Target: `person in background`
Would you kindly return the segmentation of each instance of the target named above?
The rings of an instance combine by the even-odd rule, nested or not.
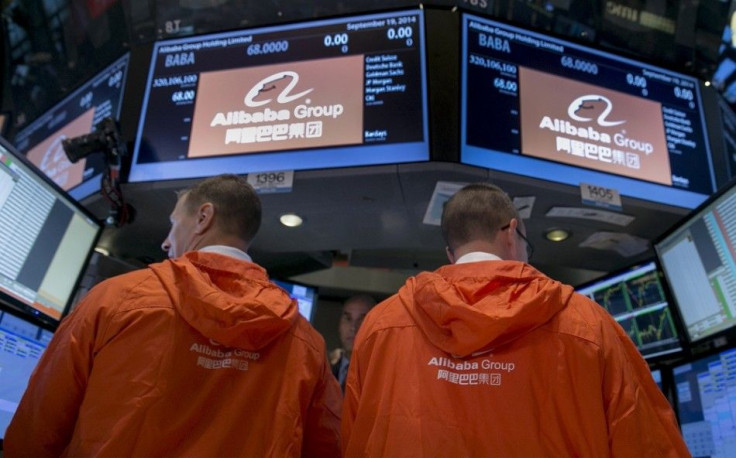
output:
[[[626,333],[602,307],[563,284],[548,278],[527,263],[532,250],[523,223],[509,198],[499,187],[482,183],[465,186],[447,201],[442,217],[441,228],[450,265],[410,278],[398,293],[376,306],[367,316],[356,339],[345,391],[342,427],[343,452],[345,456],[574,456],[593,457],[616,456],[689,456],[670,405],[653,380],[650,369]]]
[[[64,319],[42,358],[8,428],[4,442],[5,456],[339,456],[341,393],[327,362],[324,340],[298,312],[297,304],[280,288],[270,282],[264,269],[253,263],[246,252],[261,223],[260,198],[241,176],[224,175],[210,178],[179,194],[170,219],[172,228],[161,246],[171,259],[102,282],[90,291],[70,316]]]
[[[332,352],[331,358],[332,372],[339,382],[342,389],[344,389],[355,337],[366,315],[376,304],[376,300],[369,295],[363,294],[352,296],[344,302],[338,328],[339,335],[342,347]]]

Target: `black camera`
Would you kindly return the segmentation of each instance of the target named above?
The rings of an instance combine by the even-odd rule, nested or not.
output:
[[[127,148],[121,138],[117,122],[114,118],[108,117],[100,121],[95,127],[95,131],[88,134],[62,140],[62,147],[68,159],[73,163],[93,153],[104,153],[105,169],[101,177],[101,192],[111,204],[109,216],[105,220],[106,224],[120,227],[124,224],[132,222],[135,215],[135,209],[129,204],[124,201],[120,181],[120,175],[122,163],[121,158],[127,154]]]
[[[118,156],[125,156],[125,144],[121,142],[119,130],[116,122],[113,118],[109,117],[99,122],[96,126],[96,130],[91,133],[72,138],[62,140],[62,146],[69,160],[73,163],[95,152],[103,152],[107,155]]]

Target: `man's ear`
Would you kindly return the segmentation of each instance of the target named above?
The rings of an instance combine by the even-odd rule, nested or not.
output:
[[[511,233],[516,233],[516,230],[519,225],[519,220],[516,218],[512,218],[509,223],[510,234]]]
[[[520,221],[516,218],[512,218],[509,224],[509,228],[506,232],[505,236],[507,237],[506,242],[507,247],[509,251],[506,259],[515,260],[519,260],[517,255],[518,249],[518,245],[522,242],[517,233],[517,229]]]
[[[455,258],[453,251],[449,246],[446,246],[445,248],[447,257],[451,264],[455,264],[456,259]]]
[[[214,207],[212,203],[207,202],[201,205],[198,209],[196,215],[196,226],[195,233],[202,234],[208,230],[212,225],[214,221],[215,211]]]

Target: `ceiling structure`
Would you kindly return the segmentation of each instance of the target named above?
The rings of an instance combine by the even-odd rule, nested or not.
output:
[[[525,222],[529,239],[535,248],[531,264],[556,279],[575,285],[651,257],[654,253],[648,243],[678,221],[688,211],[675,207],[665,207],[622,197],[623,215],[633,217],[624,227],[614,218],[609,222],[591,219],[598,210],[582,206],[579,189],[458,164],[434,162],[318,171],[296,171],[291,192],[262,194],[263,223],[250,251],[254,260],[268,269],[272,277],[292,280],[320,287],[321,294],[340,296],[356,291],[370,292],[379,296],[391,294],[409,276],[424,270],[432,270],[447,263],[439,226],[423,222],[438,182],[451,183],[492,182],[502,187],[513,198],[534,198],[530,216]],[[136,210],[135,221],[120,228],[108,226],[98,244],[113,256],[135,266],[165,259],[165,254],[160,247],[169,230],[168,217],[176,201],[175,191],[194,184],[196,180],[130,184],[123,187],[125,198]],[[305,221],[300,227],[288,228],[280,223],[279,218],[284,213],[297,213]],[[552,208],[573,208],[582,211],[584,218],[546,216]],[[553,227],[570,231],[570,238],[562,242],[551,242],[544,235]],[[104,218],[108,205],[99,198],[87,205],[98,217]],[[593,235],[598,239],[598,248],[580,246]]]

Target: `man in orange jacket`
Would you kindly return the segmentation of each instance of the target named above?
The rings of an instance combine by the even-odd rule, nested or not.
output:
[[[286,292],[269,282],[265,270],[253,263],[246,252],[262,221],[260,199],[244,179],[231,174],[205,180],[180,195],[171,216],[171,230],[162,246],[171,259],[128,274],[109,279],[92,289],[71,315],[64,319],[42,358],[6,433],[4,445],[7,456],[339,456],[340,388],[330,371],[323,338],[299,315],[297,305]]]
[[[345,391],[342,430],[344,456],[572,456],[597,457],[620,456],[689,456],[670,405],[653,380],[649,368],[625,332],[601,306],[574,292],[573,288],[550,279],[527,264],[529,246],[522,221],[506,193],[491,184],[475,184],[464,187],[447,202],[442,217],[442,231],[451,265],[410,278],[398,293],[375,307],[367,316],[356,339]]]

